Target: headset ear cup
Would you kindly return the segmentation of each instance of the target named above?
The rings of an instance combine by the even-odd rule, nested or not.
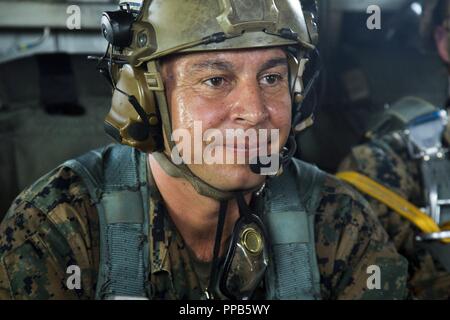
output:
[[[162,150],[163,144],[161,121],[158,111],[154,93],[146,88],[146,83],[143,69],[135,68],[125,64],[119,72],[119,79],[116,86],[121,90],[114,90],[110,112],[106,115],[105,124],[105,131],[117,141],[120,143],[134,147],[145,152],[152,152]],[[132,104],[137,102],[142,107],[147,117],[146,119],[141,119]],[[130,101],[134,97],[136,101]],[[127,93],[129,96],[125,95],[123,92]]]
[[[113,45],[122,48],[127,47],[131,44],[132,40],[132,29],[131,29],[134,19],[132,13],[122,10],[117,11],[111,11],[103,12],[101,20],[101,27],[102,33],[106,40]]]

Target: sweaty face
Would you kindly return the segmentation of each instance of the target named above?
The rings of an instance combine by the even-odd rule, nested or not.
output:
[[[445,63],[449,63],[449,56],[448,47],[449,49],[448,40],[448,32],[444,26],[440,26],[435,29],[434,36],[438,52],[441,58]]]
[[[166,93],[169,103],[173,132],[189,133],[191,144],[187,145],[181,141],[187,139],[174,139],[180,154],[192,160],[187,164],[191,171],[210,185],[223,190],[232,190],[253,188],[263,183],[265,176],[252,173],[247,162],[254,154],[264,154],[267,148],[269,153],[278,152],[286,142],[290,131],[291,121],[291,100],[289,90],[287,57],[281,48],[273,48],[184,54],[163,63],[163,75],[166,86]],[[243,132],[247,138],[243,140],[228,138]],[[224,161],[205,161],[205,155],[213,156],[215,160],[222,158]],[[277,141],[271,141],[274,131],[279,133]],[[267,143],[257,137],[264,137],[264,131],[267,135]],[[245,162],[237,161],[246,158]]]

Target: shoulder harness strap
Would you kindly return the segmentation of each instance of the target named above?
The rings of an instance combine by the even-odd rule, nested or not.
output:
[[[320,276],[315,249],[314,224],[314,219],[325,174],[315,167],[298,160],[293,159],[286,171],[279,177],[268,181],[268,196],[267,200],[268,208],[265,213],[264,218],[270,237],[272,262],[266,275],[267,298],[288,300],[299,299],[305,300],[320,299]]]
[[[69,167],[82,177],[98,210],[100,227],[100,261],[96,293],[96,299],[139,298],[144,298],[148,296],[148,277],[149,271],[148,260],[148,241],[147,237],[149,228],[148,211],[147,167],[145,154],[140,152],[133,148],[120,145],[111,145],[102,149],[94,150],[74,160],[70,160],[62,165]]]

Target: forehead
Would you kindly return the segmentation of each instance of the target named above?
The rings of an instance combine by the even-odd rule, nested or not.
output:
[[[215,51],[209,52],[200,52],[181,54],[171,57],[162,64],[177,69],[199,69],[203,68],[207,69],[218,65],[213,62],[224,62],[229,65],[235,67],[243,66],[244,65],[249,67],[253,66],[258,67],[266,63],[271,60],[277,59],[279,60],[286,59],[286,53],[281,47],[275,47],[277,48],[248,49]]]

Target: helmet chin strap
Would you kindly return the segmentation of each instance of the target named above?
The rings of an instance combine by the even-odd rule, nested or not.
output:
[[[154,158],[159,164],[161,167],[169,176],[177,178],[183,178],[187,180],[194,188],[198,193],[204,196],[212,198],[218,201],[223,201],[232,199],[234,196],[234,192],[220,190],[210,185],[192,173],[192,172],[185,164],[175,165],[168,157],[165,153],[161,152],[154,152],[152,154]]]
[[[227,191],[221,190],[212,186],[201,179],[192,172],[186,164],[175,165],[164,152],[153,152],[152,154],[154,158],[165,172],[167,174],[172,177],[186,179],[200,195],[212,198],[220,202],[235,198],[237,192],[248,193],[258,191],[263,186],[258,186],[254,188],[241,190]],[[287,142],[280,155],[280,165],[276,175],[281,174],[283,167],[289,163],[296,150],[296,144],[294,136],[290,135]],[[250,169],[256,174],[261,174],[262,166],[258,160],[258,164],[250,165]]]

